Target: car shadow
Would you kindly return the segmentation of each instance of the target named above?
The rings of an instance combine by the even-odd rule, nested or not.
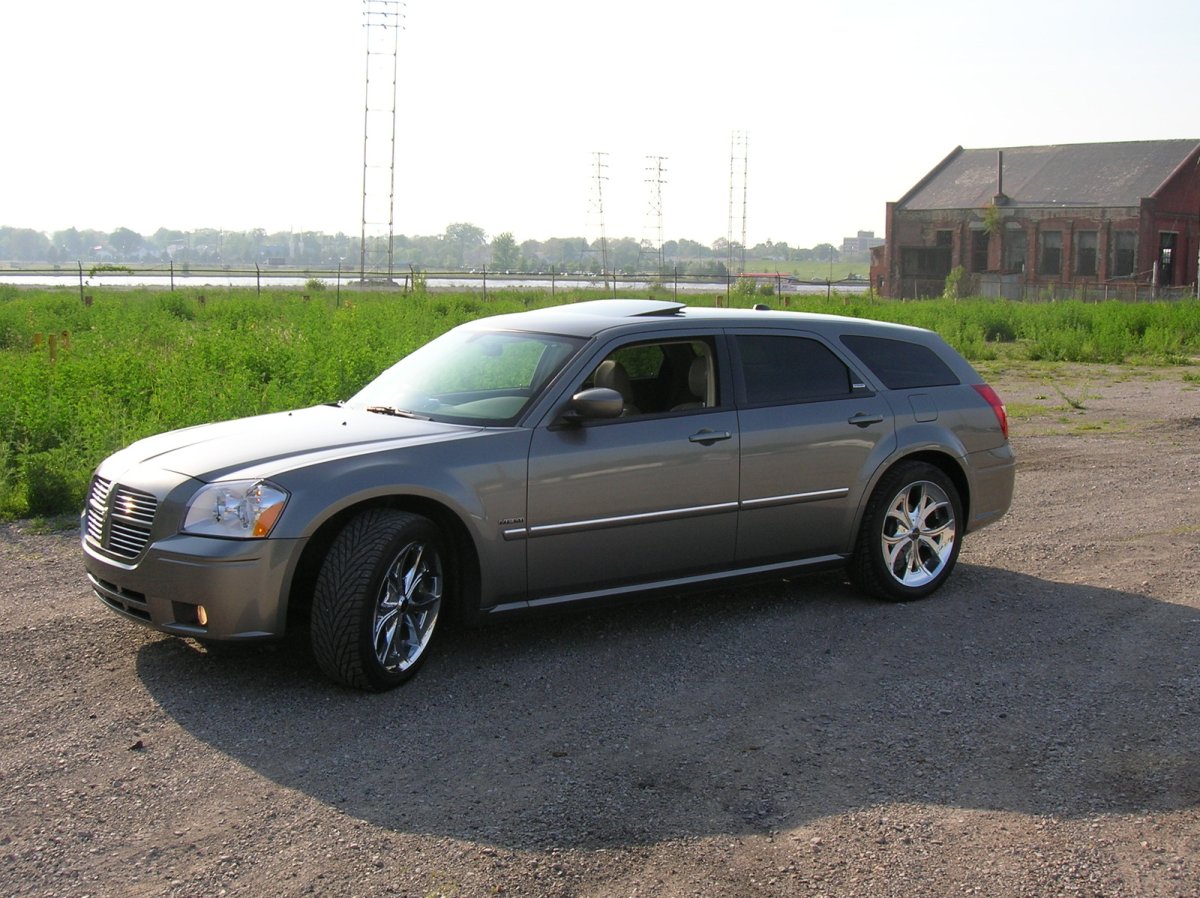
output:
[[[275,650],[209,656],[173,638],[147,643],[138,654],[139,676],[163,709],[191,734],[267,778],[389,830],[466,838],[514,848],[629,845],[702,835],[768,832],[870,805],[909,803],[1073,816],[1200,805],[1200,611],[1120,591],[1051,582],[1002,570],[962,564],[950,585],[928,601],[894,606],[862,600],[834,575],[450,633],[415,680],[391,693],[367,696],[329,684],[303,652]]]

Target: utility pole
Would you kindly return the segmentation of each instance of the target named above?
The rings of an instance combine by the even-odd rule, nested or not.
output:
[[[369,275],[386,277],[388,283],[392,283],[393,271],[397,70],[399,33],[403,28],[404,0],[363,0],[363,14],[366,40],[362,190],[362,223],[360,241],[360,279],[365,283]],[[386,243],[382,232],[386,226]]]

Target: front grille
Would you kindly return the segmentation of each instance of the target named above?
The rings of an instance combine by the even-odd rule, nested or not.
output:
[[[95,477],[88,498],[85,528],[89,544],[116,557],[128,560],[139,556],[148,543],[157,507],[157,499],[152,495],[117,484],[100,477]]]

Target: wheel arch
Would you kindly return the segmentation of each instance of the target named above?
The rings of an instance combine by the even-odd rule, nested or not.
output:
[[[449,600],[450,619],[470,623],[476,618],[479,608],[471,606],[470,597],[479,595],[481,579],[478,551],[466,525],[452,509],[434,499],[412,495],[391,495],[370,498],[345,507],[321,523],[308,539],[294,572],[288,591],[288,628],[307,619],[311,611],[314,590],[320,567],[334,540],[350,520],[368,509],[384,508],[416,514],[431,520],[446,537],[454,554],[454,568],[456,576],[450,579],[452,590]]]
[[[871,498],[883,478],[898,465],[909,462],[919,462],[929,464],[943,472],[951,481],[958,493],[963,517],[964,526],[970,519],[970,485],[968,476],[961,462],[950,452],[935,448],[925,448],[892,458],[876,472],[855,515],[851,535],[852,541],[856,541],[862,525],[862,519]]]

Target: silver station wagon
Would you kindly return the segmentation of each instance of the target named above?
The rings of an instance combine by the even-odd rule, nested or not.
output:
[[[315,659],[330,677],[349,686],[380,691],[414,675],[448,616],[473,624],[498,615],[656,591],[678,591],[838,564],[861,590],[887,601],[908,601],[931,594],[951,575],[965,534],[998,519],[1010,506],[1015,470],[1003,403],[967,362],[932,331],[859,319],[772,311],[689,308],[671,301],[602,300],[483,319],[454,329],[409,355],[343,403],[182,429],[142,440],[108,458],[97,468],[81,520],[87,576],[99,600],[124,616],[173,635],[209,642],[279,639],[289,627],[308,626]]]

